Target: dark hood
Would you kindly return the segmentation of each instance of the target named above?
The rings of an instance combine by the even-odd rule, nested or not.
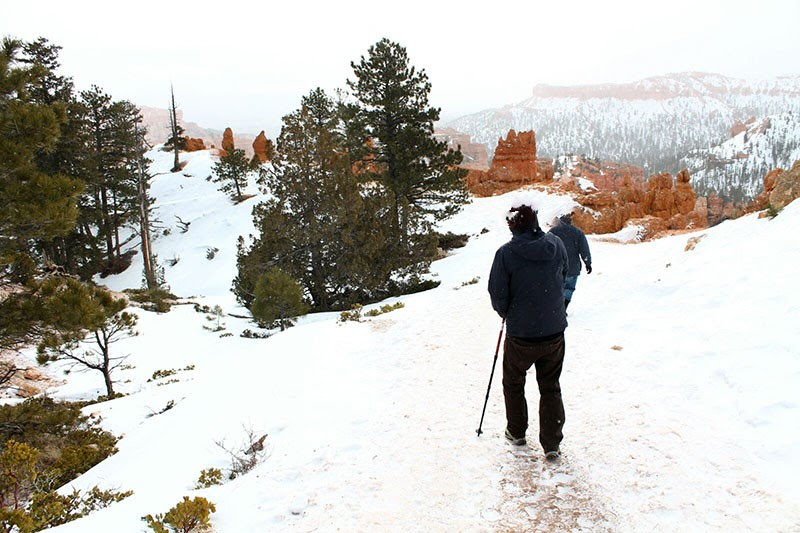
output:
[[[515,235],[509,243],[509,249],[516,255],[530,261],[551,261],[556,257],[557,251],[557,243],[552,240],[554,239],[540,230],[535,232],[531,231]]]

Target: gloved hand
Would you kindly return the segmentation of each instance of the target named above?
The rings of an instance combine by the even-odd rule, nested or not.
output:
[[[591,264],[586,264],[586,270],[587,274],[591,274],[592,272],[592,268]]]

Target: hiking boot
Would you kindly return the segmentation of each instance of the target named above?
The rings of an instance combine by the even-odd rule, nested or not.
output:
[[[553,451],[549,451],[545,452],[545,460],[550,463],[555,463],[559,462],[561,455],[559,450],[551,450]]]
[[[505,438],[513,445],[518,446],[522,446],[526,445],[526,440],[524,436],[520,437],[514,437],[507,428],[505,431]]]

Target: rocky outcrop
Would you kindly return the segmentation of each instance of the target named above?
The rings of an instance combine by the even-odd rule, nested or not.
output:
[[[772,209],[777,210],[781,209],[800,196],[800,160],[794,162],[791,170],[787,171],[780,168],[772,170],[763,177],[763,191],[757,195],[752,203],[747,207],[746,212],[751,212],[760,211],[771,207]]]
[[[460,148],[463,158],[462,162],[459,166],[463,168],[475,170],[485,170],[489,169],[488,153],[485,145],[478,143],[473,143],[470,136],[450,128],[442,128],[434,131],[434,137],[438,140],[447,142],[449,148],[455,150]]]
[[[224,130],[222,142],[221,147],[224,154],[234,149],[234,138],[233,133],[230,127],[229,127]]]
[[[668,173],[651,176],[647,183],[639,179],[634,179],[629,175],[624,176],[617,191],[573,192],[575,199],[583,208],[575,210],[573,214],[573,222],[585,232],[598,234],[618,232],[628,221],[638,221],[646,228],[645,237],[669,229],[675,230],[708,227],[708,206],[704,199],[699,201],[691,185],[688,171],[684,169],[678,175],[676,180]]]
[[[477,196],[488,196],[505,193],[525,186],[552,181],[554,175],[552,161],[548,160],[537,159],[535,135],[533,131],[522,132],[518,134],[512,128],[505,139],[499,139],[491,165],[487,171],[471,169],[466,178],[467,189]]]
[[[203,140],[204,139],[187,137],[186,141],[185,150],[188,152],[193,152],[207,149],[206,148],[205,144]]]
[[[274,147],[272,141],[267,138],[263,129],[255,139],[252,145],[254,153],[253,160],[262,163],[266,163],[272,158],[274,151]]]
[[[774,186],[771,191],[769,197],[769,203],[774,209],[779,210],[789,204],[800,196],[800,160],[794,162],[791,170],[774,175]],[[765,187],[766,185],[766,176],[765,178]]]

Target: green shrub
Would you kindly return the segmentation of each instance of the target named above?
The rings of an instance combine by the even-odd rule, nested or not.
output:
[[[55,487],[62,486],[116,452],[117,438],[98,427],[96,423],[81,413],[80,409],[87,404],[74,402],[56,402],[48,398],[33,398],[16,405],[0,406],[0,446],[4,447],[11,441],[22,443],[41,451],[36,466],[39,476]]]
[[[28,512],[34,523],[34,531],[64,524],[87,515],[92,512],[109,506],[113,503],[118,502],[132,495],[132,491],[119,492],[110,490],[104,491],[95,486],[84,496],[77,489],[67,495],[62,495],[54,491],[38,493],[33,496]]]
[[[239,337],[254,339],[264,339],[269,338],[272,334],[266,333],[255,332],[248,328],[243,330]]]
[[[216,485],[220,485],[222,482],[222,477],[223,475],[221,470],[216,468],[209,468],[201,471],[200,475],[196,484],[196,489],[207,488]]]
[[[167,533],[171,532],[182,533],[192,533],[206,531],[210,528],[210,515],[216,511],[215,504],[202,497],[196,497],[191,500],[185,495],[183,501],[178,503],[165,514],[149,515],[142,518],[155,533]]]
[[[155,289],[126,289],[125,293],[129,295],[130,299],[141,304],[143,309],[159,313],[165,313],[171,310],[171,306],[175,304],[178,298],[177,296],[164,289],[157,288]]]
[[[349,321],[360,322],[362,317],[361,313],[363,306],[360,304],[354,304],[350,310],[345,310],[340,313],[339,321],[344,322]]]
[[[27,532],[40,530],[67,523],[129,496],[133,492],[102,491],[95,486],[85,497],[77,490],[65,496],[53,491],[55,484],[52,471],[40,471],[39,466],[42,453],[27,444],[8,440],[0,457],[0,530],[8,532],[13,531]],[[61,454],[62,459],[69,454]],[[76,462],[84,462],[83,458]]]
[[[389,304],[382,306],[378,309],[373,309],[364,314],[365,316],[372,317],[378,316],[404,307],[404,302],[397,302],[394,304]]]
[[[781,210],[780,208],[777,208],[772,204],[771,203],[767,205],[766,212],[767,216],[771,219],[777,217]]]
[[[436,233],[438,240],[438,247],[445,251],[457,248],[464,247],[467,243],[469,239],[469,235],[465,234],[455,234],[451,232],[447,232],[446,234]]]
[[[255,320],[261,325],[268,327],[280,327],[281,331],[294,324],[297,316],[305,314],[308,310],[303,297],[303,288],[290,276],[274,266],[258,278],[254,291],[254,298],[250,309]]]
[[[480,278],[478,275],[470,280],[461,283],[460,287],[455,287],[456,290],[467,286],[476,284],[479,282]]]
[[[153,372],[152,376],[147,381],[149,382],[154,381],[168,377],[176,374],[181,371],[190,371],[195,369],[195,365],[192,364],[180,369],[159,369]]]

